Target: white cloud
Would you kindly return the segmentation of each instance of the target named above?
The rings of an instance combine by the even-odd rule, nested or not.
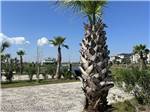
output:
[[[12,43],[15,44],[29,44],[29,41],[25,41],[27,40],[23,37],[14,37],[12,38],[11,39]]]
[[[0,33],[0,47],[3,42],[7,42],[11,44],[10,45],[14,44],[19,45],[25,44],[29,44],[30,42],[25,39],[25,37],[9,37],[2,33]]]
[[[37,45],[40,46],[46,45],[50,42],[49,41],[46,37],[43,37],[37,40]]]

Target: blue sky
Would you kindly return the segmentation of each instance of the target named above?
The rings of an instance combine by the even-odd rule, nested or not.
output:
[[[70,45],[70,50],[62,49],[63,61],[69,61],[70,58],[73,61],[79,61],[79,57],[80,55],[79,51],[80,47],[79,44],[83,38],[84,34],[83,22],[87,22],[83,16],[77,14],[73,14],[71,10],[67,10],[62,8],[58,8],[53,2],[43,1],[45,2],[15,2],[3,1],[1,10],[2,16],[1,21],[2,19],[2,33],[10,37],[22,36],[26,38],[26,40],[30,41],[31,45],[13,45],[5,52],[9,52],[14,58],[16,55],[16,51],[21,48],[26,50],[25,60],[28,61],[36,60],[37,39],[44,37],[51,39],[55,36],[62,36],[66,37],[66,44]],[[103,21],[107,24],[108,28],[104,29],[107,31],[107,43],[109,47],[112,56],[113,55],[119,53],[126,52],[124,53],[131,52],[134,45],[142,43],[148,46],[150,42],[149,25],[150,27],[150,2],[130,2],[128,1],[124,2],[108,2],[107,6],[104,9]],[[57,53],[57,49],[47,45],[41,48],[41,58],[48,57],[56,57]]]

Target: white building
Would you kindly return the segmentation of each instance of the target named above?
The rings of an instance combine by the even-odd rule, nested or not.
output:
[[[56,60],[49,57],[47,58],[42,61],[42,64],[51,64],[56,62]]]
[[[110,57],[109,61],[113,62],[116,58],[116,56],[110,56]]]
[[[147,62],[150,63],[150,52],[147,56]]]
[[[138,63],[138,61],[140,57],[138,54],[134,54],[132,57],[132,63]],[[147,56],[147,62],[150,63],[150,52]]]
[[[122,54],[118,54],[115,56],[111,56],[110,59],[111,62],[115,61],[118,62],[122,63],[123,59],[127,59],[131,60],[132,54],[130,53],[120,53]]]
[[[131,59],[132,63],[138,63],[139,58],[140,58],[138,54],[133,54],[132,57],[132,61]]]

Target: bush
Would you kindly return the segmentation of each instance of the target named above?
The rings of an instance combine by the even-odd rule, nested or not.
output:
[[[10,70],[3,75],[5,76],[7,81],[12,82],[13,76],[13,72],[14,71]]]
[[[137,100],[139,104],[145,104],[143,105],[148,104],[149,106],[150,102],[150,71],[146,70],[142,70],[141,72],[138,68],[126,68],[128,69],[121,68],[117,68],[112,71],[114,80],[115,80],[116,84],[124,89],[124,90],[129,92],[133,94]]]

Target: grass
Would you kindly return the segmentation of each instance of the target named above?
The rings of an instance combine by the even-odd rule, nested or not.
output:
[[[150,109],[149,105],[140,105],[134,97],[133,99],[124,101],[125,102],[120,102],[112,104],[113,110],[112,112],[146,112],[150,112],[149,109],[150,111]]]
[[[40,80],[40,82],[38,82],[35,80],[31,81],[27,80],[20,80],[14,81],[10,83],[6,82],[1,82],[1,88],[13,88],[17,87],[32,86],[40,85],[51,84],[64,83],[73,82],[77,82],[80,80],[66,80],[60,79],[62,80]]]
[[[137,104],[137,103],[135,99],[131,99],[133,100],[127,100],[123,102],[114,103],[112,106],[113,106],[114,110],[113,112],[136,112],[135,104],[136,106]]]

